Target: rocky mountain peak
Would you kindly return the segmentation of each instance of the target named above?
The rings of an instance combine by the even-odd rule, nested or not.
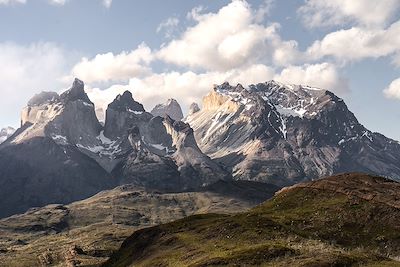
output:
[[[128,130],[128,139],[131,146],[134,150],[135,151],[140,151],[141,149],[141,141],[142,143],[140,131],[139,127],[135,126]]]
[[[118,95],[114,100],[112,103],[110,103],[108,107],[115,110],[123,111],[127,111],[135,113],[141,113],[145,111],[143,105],[139,103],[134,100],[131,92],[127,90],[122,95]]]
[[[178,148],[185,146],[192,146],[197,148],[198,147],[193,134],[193,130],[190,126],[190,125],[181,121],[176,121],[167,115],[164,120],[164,125],[167,131],[167,133],[171,135],[173,141],[173,145]]]
[[[158,116],[163,117],[166,115],[170,116],[172,119],[177,120],[182,120],[183,118],[183,113],[181,107],[177,101],[177,100],[170,98],[172,99],[168,99],[165,103],[156,105],[152,110],[151,113],[154,116]]]
[[[188,115],[191,115],[199,111],[200,111],[200,109],[197,103],[193,102],[189,107],[189,110]]]
[[[138,126],[141,127],[149,122],[153,116],[149,113],[145,111],[143,105],[133,99],[131,92],[125,91],[122,95],[118,95],[113,102],[108,105],[106,112],[106,116],[104,130],[104,134],[108,137],[114,139],[122,136],[120,135],[126,136],[128,130],[134,126]]]
[[[57,101],[59,99],[59,95],[55,92],[54,92],[43,91],[37,94],[36,94],[28,101],[27,106],[33,107],[34,106],[38,106],[47,103],[49,103]]]
[[[84,87],[84,82],[80,80],[77,78],[75,78],[73,83],[70,89],[63,93],[60,97],[64,102],[80,100],[89,104],[93,105],[93,104],[85,92]]]
[[[262,180],[280,185],[289,184],[298,179],[308,179],[345,171],[361,171],[396,177],[400,177],[400,168],[395,167],[400,155],[395,151],[400,144],[368,130],[360,123],[341,98],[329,91],[309,86],[285,84],[274,81],[251,85],[245,88],[240,84],[233,86],[228,83],[214,86],[213,90],[203,99],[203,109],[188,116],[186,120],[194,130],[196,140],[201,150],[211,157],[221,159],[238,179],[251,180]],[[389,152],[392,164],[388,165],[379,159],[387,156]],[[274,182],[275,177],[287,177]],[[383,173],[380,164],[386,165]]]

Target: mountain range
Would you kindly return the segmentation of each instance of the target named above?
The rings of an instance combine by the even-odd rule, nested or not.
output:
[[[0,162],[0,266],[100,266],[165,266],[258,265],[273,261],[276,266],[290,265],[294,262],[300,266],[347,266],[365,264],[372,266],[391,265],[399,257],[398,214],[398,183],[394,180],[400,180],[400,143],[369,130],[360,123],[341,98],[327,90],[301,85],[283,84],[273,81],[248,86],[224,84],[217,85],[204,97],[201,106],[192,102],[185,118],[178,102],[171,98],[148,113],[128,90],[118,96],[107,106],[103,123],[97,117],[95,104],[88,98],[83,81],[76,79],[65,93],[43,92],[33,96],[21,113],[21,126],[16,130],[9,128],[1,131]],[[339,173],[348,173],[325,178]]]
[[[370,131],[360,124],[341,98],[326,90],[300,85],[286,85],[270,81],[245,88],[241,85],[232,86],[227,83],[215,86],[211,92],[203,98],[202,109],[192,103],[188,116],[181,121],[181,109],[177,101],[171,99],[153,109],[153,114],[145,111],[143,105],[134,100],[129,90],[118,96],[107,107],[104,125],[100,124],[95,113],[95,107],[85,92],[83,82],[76,78],[70,89],[59,95],[53,92],[43,92],[34,96],[22,111],[21,127],[0,145],[0,218],[22,212],[32,207],[38,207],[53,203],[63,204],[89,197],[100,191],[121,185],[130,184],[164,192],[178,192],[196,190],[222,180],[244,180],[284,186],[342,172],[358,171],[400,179],[400,144],[396,141]]]
[[[226,167],[235,179],[259,181],[263,181],[279,185],[287,185],[338,173],[356,171],[377,174],[395,179],[400,179],[400,146],[399,142],[367,129],[360,123],[341,98],[329,91],[307,86],[282,84],[274,81],[270,81],[245,88],[241,85],[232,86],[227,83],[216,86],[203,100],[202,109],[188,116],[186,120],[194,130],[196,139],[202,151]]]

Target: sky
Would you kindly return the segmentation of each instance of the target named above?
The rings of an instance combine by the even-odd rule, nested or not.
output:
[[[345,100],[349,108],[368,129],[382,133],[389,137],[400,140],[400,29],[400,0],[329,0],[232,0],[195,1],[191,0],[148,0],[144,1],[122,0],[0,0],[0,126],[19,126],[20,111],[34,94],[43,91],[62,92],[68,88],[76,76],[85,82],[85,90],[97,107],[105,108],[119,93],[129,89],[136,100],[144,104],[147,110],[169,98],[177,98],[185,112],[192,101],[201,104],[201,98],[211,90],[214,84],[219,84],[225,81],[247,85],[273,79],[281,82],[314,86],[330,90]]]

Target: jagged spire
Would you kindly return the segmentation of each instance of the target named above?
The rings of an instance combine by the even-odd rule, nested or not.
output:
[[[142,104],[141,104],[133,99],[132,94],[130,91],[126,90],[122,95],[119,94],[114,100],[113,102],[109,104],[108,108],[110,108],[114,110],[125,111],[129,111],[144,112],[145,110]]]
[[[76,77],[70,89],[65,92],[61,95],[61,99],[66,102],[71,101],[81,100],[88,103],[93,104],[87,95],[84,90],[84,82],[80,80],[77,78]]]
[[[178,102],[178,101],[172,98],[169,98],[165,103],[156,105],[152,110],[151,113],[152,115],[157,116],[163,117],[166,115],[170,116],[173,119],[178,121],[183,119],[183,113],[181,107]]]

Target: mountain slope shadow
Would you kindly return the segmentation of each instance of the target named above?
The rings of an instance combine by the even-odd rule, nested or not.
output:
[[[49,203],[68,203],[72,201],[87,198],[102,190],[112,187],[112,181],[107,173],[98,165],[96,161],[81,153],[75,148],[71,146],[61,147],[56,144],[53,140],[47,138],[35,137],[21,144],[4,147],[0,152],[0,191],[0,203],[2,203],[2,207],[0,211],[0,217],[4,217],[16,213],[23,212],[31,207],[38,207],[43,206]]]

